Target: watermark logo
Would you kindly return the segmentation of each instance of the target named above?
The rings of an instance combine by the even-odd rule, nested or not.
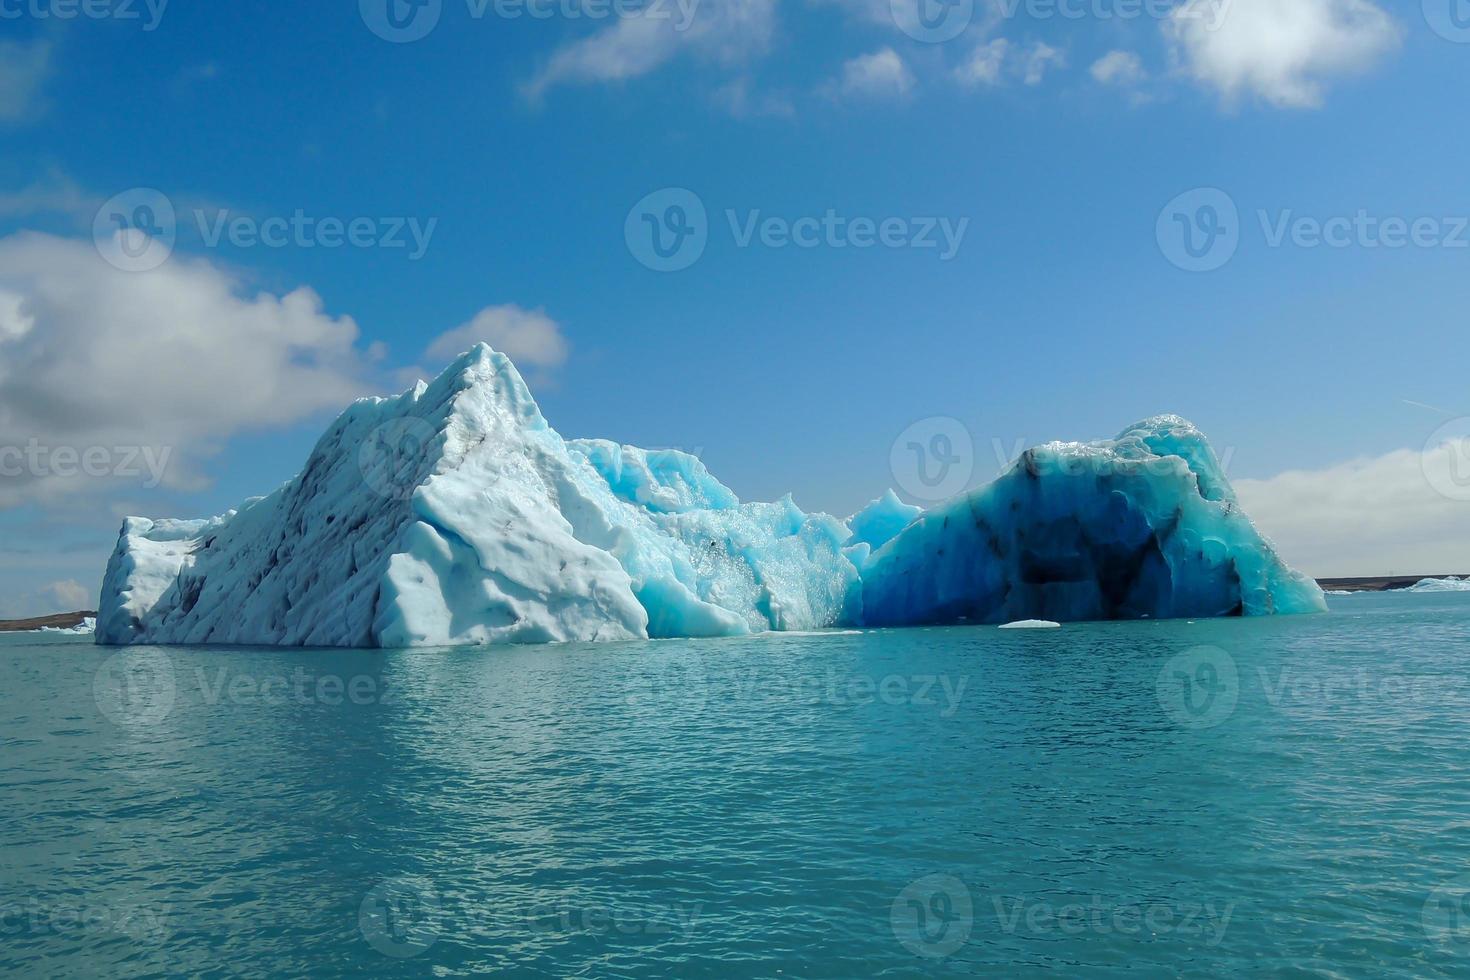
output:
[[[624,235],[628,250],[639,263],[652,270],[660,272],[674,272],[689,268],[703,255],[708,241],[709,223],[705,207],[699,196],[686,188],[665,188],[646,195],[629,212],[625,220]]]
[[[1363,668],[1332,670],[1299,668],[1289,662],[1273,674],[1265,665],[1257,666],[1254,673],[1266,703],[1273,709],[1289,714],[1307,716],[1340,711],[1354,704],[1369,706],[1405,708],[1411,705],[1449,705],[1463,697],[1463,690],[1470,681],[1460,677]]]
[[[489,17],[505,20],[550,20],[554,19],[600,21],[616,18],[640,21],[645,24],[667,22],[675,33],[687,32],[693,24],[700,0],[465,0],[464,4],[469,20],[478,22]],[[402,44],[422,40],[436,29],[443,15],[443,0],[359,0],[359,12],[364,23],[373,34],[391,43]]]
[[[94,244],[102,258],[117,269],[127,272],[146,272],[157,268],[170,258],[177,239],[176,215],[172,202],[160,191],[149,188],[135,188],[116,195],[103,204],[94,217],[93,228]]]
[[[1461,952],[1470,950],[1470,874],[1462,874],[1442,884],[1429,895],[1421,909],[1421,926],[1426,937],[1437,944],[1454,947]]]
[[[1457,43],[1470,43],[1470,0],[1422,0],[1423,14],[1427,23],[1434,32],[1444,39]]]
[[[942,959],[955,953],[968,941],[974,922],[973,898],[969,889],[960,879],[948,874],[935,873],[916,880],[900,891],[891,904],[890,922],[893,933],[905,949],[917,956],[928,959]]]
[[[1192,272],[1209,272],[1221,268],[1233,258],[1240,244],[1240,223],[1238,210],[1231,196],[1216,188],[1199,188],[1179,195],[1169,202],[1159,214],[1156,224],[1156,237],[1160,250],[1167,260],[1180,269]]]
[[[0,904],[0,936],[11,938],[23,936],[37,937],[74,935],[80,938],[85,935],[121,937],[141,943],[162,944],[170,935],[163,915],[155,908],[101,904],[54,903],[40,898],[31,898],[23,901]]]
[[[918,41],[928,43],[943,43],[954,39],[964,32],[974,17],[974,0],[890,0],[890,14],[895,24],[908,36]]]
[[[367,942],[380,953],[398,959],[411,958],[427,950],[438,940],[442,915],[437,892],[425,878],[402,876],[380,882],[366,895],[359,908],[359,931]]]
[[[1450,500],[1463,502],[1470,501],[1470,417],[1459,417],[1450,420],[1435,430],[1426,441],[1420,455],[1421,470],[1426,480],[1436,493]]]
[[[1234,658],[1224,650],[1213,646],[1196,646],[1169,659],[1160,670],[1156,679],[1156,692],[1159,704],[1171,721],[1181,727],[1196,730],[1213,728],[1223,723],[1233,715],[1239,698],[1240,686],[1238,671]]]
[[[103,716],[121,728],[145,728],[162,723],[172,711],[177,697],[177,684],[172,659],[163,650],[125,650],[108,658],[94,675],[93,690],[95,703]]]
[[[403,501],[410,498],[425,476],[424,468],[431,448],[439,438],[439,432],[425,420],[417,418],[397,418],[375,427],[360,445],[357,456],[359,471],[366,485],[375,493],[384,498]]]
[[[964,489],[973,475],[975,459],[973,439],[967,427],[957,419],[950,417],[931,417],[914,422],[896,438],[890,450],[890,468],[896,484],[913,499],[929,502],[946,500]]]
[[[438,24],[442,14],[443,0],[359,0],[359,12],[364,23],[373,34],[390,43],[411,43],[422,39],[432,32]]]
[[[1216,31],[1223,23],[1226,15],[1235,0],[1187,0],[1183,4],[1176,0],[997,0],[996,13],[1003,20],[1025,19],[1042,21],[1059,20],[1079,21],[1088,20],[1127,22],[1146,19],[1159,21],[1198,22],[1208,31]]]
[[[678,935],[687,939],[695,933],[704,903],[677,903],[664,907],[641,909],[611,906],[587,907],[569,907],[548,903],[530,910],[525,917],[525,925],[531,933],[544,936],[560,936],[583,935],[606,939],[622,936],[659,937]]]
[[[1253,213],[1262,245],[1267,248],[1397,251],[1408,248],[1421,249],[1470,250],[1470,215],[1410,215],[1376,214],[1365,208],[1322,217],[1299,213],[1292,208],[1256,209]],[[1211,272],[1226,265],[1244,243],[1246,229],[1234,199],[1217,188],[1200,188],[1178,196],[1160,212],[1155,231],[1162,254],[1176,267],[1193,272]]]
[[[871,248],[934,250],[940,261],[949,261],[958,254],[969,225],[969,219],[934,216],[900,217],[847,216],[830,207],[821,213],[794,217],[766,214],[760,209],[724,208],[723,215],[734,248],[866,250]],[[644,266],[662,272],[680,271],[694,264],[702,256],[713,231],[703,200],[685,188],[666,188],[647,195],[634,206],[625,219],[624,236],[630,254]]]
[[[1201,940],[1206,947],[1214,948],[1223,942],[1236,905],[1234,901],[1219,903],[1212,900],[1184,901],[1112,902],[1095,893],[1087,903],[1074,902],[1059,906],[1047,901],[1034,901],[1027,897],[991,896],[990,903],[1002,931],[1010,935],[1043,935],[1048,933],[1147,936],[1154,940],[1167,936]]]
[[[180,217],[169,197],[152,188],[136,188],[110,198],[94,216],[93,237],[98,252],[108,263],[125,272],[145,272],[158,268],[171,257],[181,230],[191,230],[205,248],[214,249],[226,244],[236,248],[367,249],[405,250],[410,261],[417,261],[426,255],[439,219],[401,216],[314,216],[296,208],[292,213],[260,217],[235,213],[228,209],[191,209],[180,228]]]
[[[170,0],[0,0],[0,22],[27,19],[42,21],[69,21],[81,18],[92,20],[140,21],[144,32],[153,32],[160,24]]]
[[[651,713],[665,716],[699,714],[707,702],[711,681],[706,671],[703,657],[695,650],[679,643],[670,650],[651,651],[641,657],[634,671],[625,675],[628,681],[622,690],[622,698],[629,711],[636,713]]]
[[[172,452],[172,447],[136,446],[101,446],[49,445],[31,437],[24,446],[0,444],[0,479],[44,478],[73,479],[139,479],[146,490],[162,485]]]
[[[829,666],[824,671],[807,673],[798,669],[774,674],[758,670],[739,671],[730,681],[743,702],[766,698],[775,703],[796,703],[819,704],[840,708],[866,708],[872,706],[936,709],[941,718],[953,718],[959,710],[971,679],[968,675],[932,674],[892,674],[846,673]]]

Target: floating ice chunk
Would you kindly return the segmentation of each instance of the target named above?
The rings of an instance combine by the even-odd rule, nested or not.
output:
[[[1470,578],[1463,579],[1454,576],[1450,576],[1442,579],[1428,578],[1422,580],[1402,591],[1418,593],[1457,592],[1470,591]]]
[[[1191,424],[1175,416],[1159,416],[1128,428],[1116,440],[1091,443],[1055,443],[1031,449],[994,483],[928,511],[865,561],[862,574],[862,622],[873,627],[968,621],[998,623],[1031,618],[1060,621],[1242,615],[1325,610],[1321,589],[1309,578],[1288,568],[1240,509],[1209,445]]]
[[[1057,629],[1061,628],[1061,624],[1056,622],[1041,620],[1024,620],[1005,624],[998,627],[1001,629],[1014,630]]]

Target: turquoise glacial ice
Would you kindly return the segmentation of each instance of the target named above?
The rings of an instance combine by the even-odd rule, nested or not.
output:
[[[1030,449],[997,481],[926,512],[865,561],[862,571],[862,620],[868,626],[960,622],[997,623],[1029,619],[1068,621],[1303,613],[1326,610],[1324,597],[1314,580],[1287,567],[1241,509],[1217,459],[1202,434],[1186,420],[1166,414],[1132,425],[1114,440],[1089,443],[1054,443]]]
[[[692,454],[649,451],[601,440],[565,440],[547,423],[510,359],[479,344],[435,379],[394,398],[359,400],[331,424],[298,477],[220,517],[195,521],[127,519],[105,575],[97,632],[98,643],[218,643],[349,646],[412,646],[709,636],[861,625],[1265,614],[1326,608],[1314,582],[1286,567],[1241,511],[1208,443],[1188,422],[1167,415],[1138,424],[1108,443],[1055,443],[1033,449],[995,483],[925,512],[889,492],[848,520],[801,510],[792,499],[744,504]]]

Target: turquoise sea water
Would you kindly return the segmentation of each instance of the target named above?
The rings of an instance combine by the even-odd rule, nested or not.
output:
[[[249,649],[99,649],[78,638],[0,637],[0,974],[37,976],[246,975],[823,977],[955,975],[1277,975],[1351,977],[1470,976],[1470,594],[1334,597],[1328,615],[1255,620],[1094,624],[1033,632],[964,628],[564,647],[358,652]]]

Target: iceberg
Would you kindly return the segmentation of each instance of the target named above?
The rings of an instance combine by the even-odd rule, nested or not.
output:
[[[84,617],[78,624],[69,627],[49,626],[42,626],[36,629],[22,632],[33,634],[91,635],[95,633],[96,620],[91,617]]]
[[[548,424],[510,359],[482,344],[457,359],[440,377],[392,398],[362,398],[330,425],[295,478],[221,516],[202,520],[126,519],[106,570],[96,631],[98,644],[228,644],[401,647],[721,636],[928,623],[1302,612],[1326,607],[1316,583],[1286,568],[1238,507],[1208,444],[1190,424],[1169,416],[1139,424],[1112,443],[1054,444],[1031,451],[996,483],[926,512],[901,502],[891,491],[847,520],[801,510],[792,499],[743,503],[692,454],[562,437]]]
[[[743,504],[693,456],[675,451],[651,452],[601,441],[566,441],[548,425],[518,372],[505,356],[479,344],[430,384],[420,383],[397,398],[359,400],[334,422],[316,446],[300,474],[272,493],[210,520],[126,520],[105,574],[97,634],[99,643],[414,646],[738,635],[759,631],[823,628],[839,620],[856,586],[856,570],[840,555],[849,530],[835,517],[805,514],[791,501]]]
[[[1241,509],[1215,455],[1201,433],[1183,418],[1165,415],[1133,425],[1113,440],[1088,443],[1053,443],[1026,450],[1014,466],[989,485],[926,512],[863,562],[861,609],[867,626],[893,626],[964,621],[983,623],[1198,617],[1325,611],[1325,598],[1314,580],[1287,567]]]
[[[1470,591],[1470,578],[1460,578],[1453,575],[1442,579],[1426,578],[1400,591],[1411,593],[1433,593]]]

